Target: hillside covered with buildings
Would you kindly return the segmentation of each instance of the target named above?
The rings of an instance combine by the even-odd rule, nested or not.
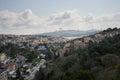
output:
[[[81,37],[83,38],[78,38],[70,40],[66,39],[62,37],[40,36],[42,35],[7,35],[1,34],[0,37],[0,80],[18,80],[16,79],[23,80],[118,80],[120,79],[119,75],[120,75],[120,47],[120,29],[116,28],[110,29],[112,28],[108,28],[108,29],[97,33],[92,35]]]

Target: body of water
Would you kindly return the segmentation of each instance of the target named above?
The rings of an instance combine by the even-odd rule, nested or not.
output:
[[[81,35],[83,36],[71,37],[64,37],[64,38],[72,40],[71,39],[81,38],[85,36],[88,36],[86,35]]]

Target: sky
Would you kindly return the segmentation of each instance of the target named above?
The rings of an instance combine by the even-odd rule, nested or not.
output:
[[[96,29],[101,30],[106,29],[110,27],[111,28],[117,27],[120,28],[120,0],[0,0],[0,34],[37,34],[47,32],[57,31],[62,28],[64,30],[85,30]]]

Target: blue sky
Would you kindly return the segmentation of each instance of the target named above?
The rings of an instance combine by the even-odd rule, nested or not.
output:
[[[0,0],[0,21],[1,21],[0,25],[0,29],[1,33],[5,33],[20,34],[30,34],[47,32],[51,31],[55,31],[59,29],[59,28],[68,29],[77,29],[81,30],[96,29],[105,29],[112,26],[118,26],[119,28],[120,16],[120,0]],[[47,28],[47,31],[44,29]],[[11,18],[12,20],[12,21],[10,20]],[[6,29],[3,28],[5,27]],[[117,19],[116,17],[117,15]],[[51,28],[52,26],[52,30]],[[28,29],[29,27],[29,31]],[[3,15],[5,16],[2,16]]]
[[[45,16],[47,16],[51,14],[52,13],[58,12],[71,9],[76,9],[80,11],[82,15],[83,14],[91,13],[98,14],[109,13],[116,12],[120,11],[120,0],[0,0],[0,9],[8,9],[8,10],[17,12],[24,11],[26,9],[30,9],[36,14],[42,16],[40,15]]]

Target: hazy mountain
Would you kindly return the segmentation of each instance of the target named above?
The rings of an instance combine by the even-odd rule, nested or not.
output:
[[[86,31],[74,30],[60,30],[62,31],[58,31],[46,33],[40,34],[43,35],[55,37],[77,37],[85,35],[91,35],[96,33],[100,31],[98,30],[90,30]]]

